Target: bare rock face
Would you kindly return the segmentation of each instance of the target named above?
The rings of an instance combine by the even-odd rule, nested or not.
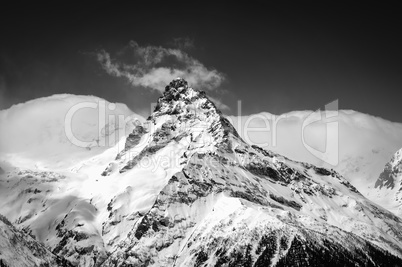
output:
[[[146,131],[143,126],[139,125],[135,127],[132,133],[130,133],[126,140],[125,146],[124,150],[123,150],[117,155],[116,159],[120,159],[127,151],[139,144],[140,141],[142,136],[146,133]]]

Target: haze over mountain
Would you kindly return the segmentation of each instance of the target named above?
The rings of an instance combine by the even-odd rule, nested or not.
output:
[[[24,167],[30,166],[34,168],[44,169],[48,167],[52,168],[69,166],[83,159],[100,153],[118,142],[118,133],[120,133],[120,138],[130,133],[135,126],[135,122],[145,120],[140,116],[134,113],[123,104],[114,104],[94,96],[82,96],[63,94],[32,100],[22,104],[15,105],[7,110],[0,111],[0,122],[1,126],[0,137],[0,155],[16,157],[12,160],[16,165],[25,163],[33,165],[25,165]],[[30,159],[35,161],[29,163]]]

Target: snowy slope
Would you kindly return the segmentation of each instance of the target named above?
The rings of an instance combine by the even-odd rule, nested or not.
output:
[[[158,101],[155,111],[143,125],[137,125],[129,136],[112,147],[63,169],[24,169],[11,163],[0,162],[4,173],[0,175],[0,211],[21,229],[31,234],[56,254],[79,266],[253,266],[266,266],[270,264],[277,266],[321,266],[325,263],[340,266],[397,266],[402,264],[402,220],[391,213],[368,200],[338,172],[295,161],[244,142],[235,129],[203,92],[189,88],[184,80],[179,79],[172,82]]]
[[[385,166],[396,150],[402,147],[402,124],[390,122],[380,118],[349,110],[339,110],[335,117],[326,120],[324,112],[322,119],[303,128],[303,123],[314,113],[310,111],[296,111],[280,115],[276,115],[264,112],[247,116],[232,116],[228,117],[244,140],[296,160],[303,161],[322,167],[334,169],[348,179],[364,195],[376,203],[380,200],[371,193],[376,181]],[[310,147],[324,152],[326,143],[337,143],[330,138],[337,138],[339,149],[328,152],[333,156],[337,157],[339,162],[335,166],[325,162],[311,153],[308,149]],[[327,122],[338,122],[338,128],[329,131],[339,131],[338,134],[329,135],[327,141]],[[302,137],[302,129],[304,129],[304,144]]]

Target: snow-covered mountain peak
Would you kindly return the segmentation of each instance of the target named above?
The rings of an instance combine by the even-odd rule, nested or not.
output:
[[[175,115],[179,115],[184,112],[185,113],[193,112],[194,113],[202,113],[208,115],[217,115],[222,116],[222,113],[210,99],[209,99],[204,91],[197,90],[189,87],[187,81],[181,78],[177,78],[171,82],[167,87],[166,85],[165,91],[162,96],[158,99],[157,105],[154,112],[151,117],[159,116],[165,114]]]
[[[165,88],[163,95],[158,100],[158,105],[154,111],[158,111],[163,103],[167,103],[168,104],[173,102],[171,101],[182,101],[186,104],[189,104],[198,98],[205,97],[205,92],[202,92],[189,87],[187,81],[181,78],[177,78],[168,84]]]
[[[186,121],[190,122],[190,126],[194,120],[199,120],[208,122],[208,125],[204,125],[204,128],[207,127],[219,128],[224,131],[224,135],[230,133],[239,138],[239,136],[236,130],[222,114],[222,113],[211,100],[207,97],[205,92],[194,89],[188,86],[188,82],[181,78],[177,78],[170,83],[165,89],[163,96],[159,98],[154,112],[150,117],[152,120],[156,120],[156,118],[164,115],[168,115],[176,117],[179,121]]]
[[[187,81],[178,77],[177,79],[173,80],[170,84],[166,86],[163,95],[159,99],[153,115],[160,114],[164,114],[169,113],[169,110],[173,116],[173,112],[178,113],[180,107],[182,108],[186,105],[190,104],[201,97],[201,92],[193,89],[194,88],[189,87]],[[205,97],[205,93],[202,93],[204,97]],[[180,104],[177,108],[177,106],[180,102]]]
[[[118,168],[122,173],[132,168],[140,161],[144,158],[154,154],[158,151],[171,146],[177,146],[181,147],[182,151],[178,159],[179,165],[185,164],[190,157],[195,153],[201,154],[210,153],[214,153],[218,150],[228,151],[235,147],[237,142],[244,143],[239,136],[235,129],[211,100],[207,97],[205,92],[196,90],[188,86],[187,82],[183,79],[177,78],[170,83],[163,94],[158,100],[155,110],[143,125],[138,125],[128,137],[123,150],[116,157]],[[113,163],[105,170],[104,175],[108,175],[117,165]]]
[[[217,110],[215,106],[206,96],[205,92],[196,90],[188,86],[187,82],[184,79],[178,78],[171,82],[167,87],[166,85],[165,91],[162,96],[158,100],[154,112],[149,118],[155,119],[158,117],[165,115],[169,115],[173,116],[180,117],[180,115],[188,115],[185,119],[190,119],[191,115],[195,115],[198,113],[206,114],[210,115],[221,114],[221,112]]]
[[[170,82],[165,88],[165,92],[164,95],[167,95],[167,93],[173,93],[177,92],[179,93],[183,91],[184,90],[188,89],[188,85],[187,81],[179,77]]]

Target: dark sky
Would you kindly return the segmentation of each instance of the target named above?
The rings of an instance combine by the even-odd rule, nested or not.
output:
[[[315,110],[338,98],[341,109],[351,109],[385,118],[392,121],[402,122],[402,26],[397,6],[375,4],[345,5],[340,4],[312,5],[289,4],[271,5],[248,1],[240,5],[209,2],[182,2],[170,1],[164,4],[117,4],[111,1],[88,4],[62,4],[27,6],[22,4],[12,7],[2,6],[0,17],[0,86],[1,108],[7,108],[13,104],[35,98],[59,93],[88,94],[127,104],[134,111],[145,113],[150,103],[157,99],[159,92],[131,85],[125,78],[109,76],[96,59],[96,51],[103,50],[116,54],[133,40],[142,46],[174,47],[173,38],[186,38],[194,43],[192,47],[183,48],[191,57],[197,59],[207,68],[217,70],[225,75],[225,80],[213,94],[232,108],[225,113],[236,113],[236,100],[242,100],[242,110],[244,114],[266,111],[278,114],[293,110]]]

